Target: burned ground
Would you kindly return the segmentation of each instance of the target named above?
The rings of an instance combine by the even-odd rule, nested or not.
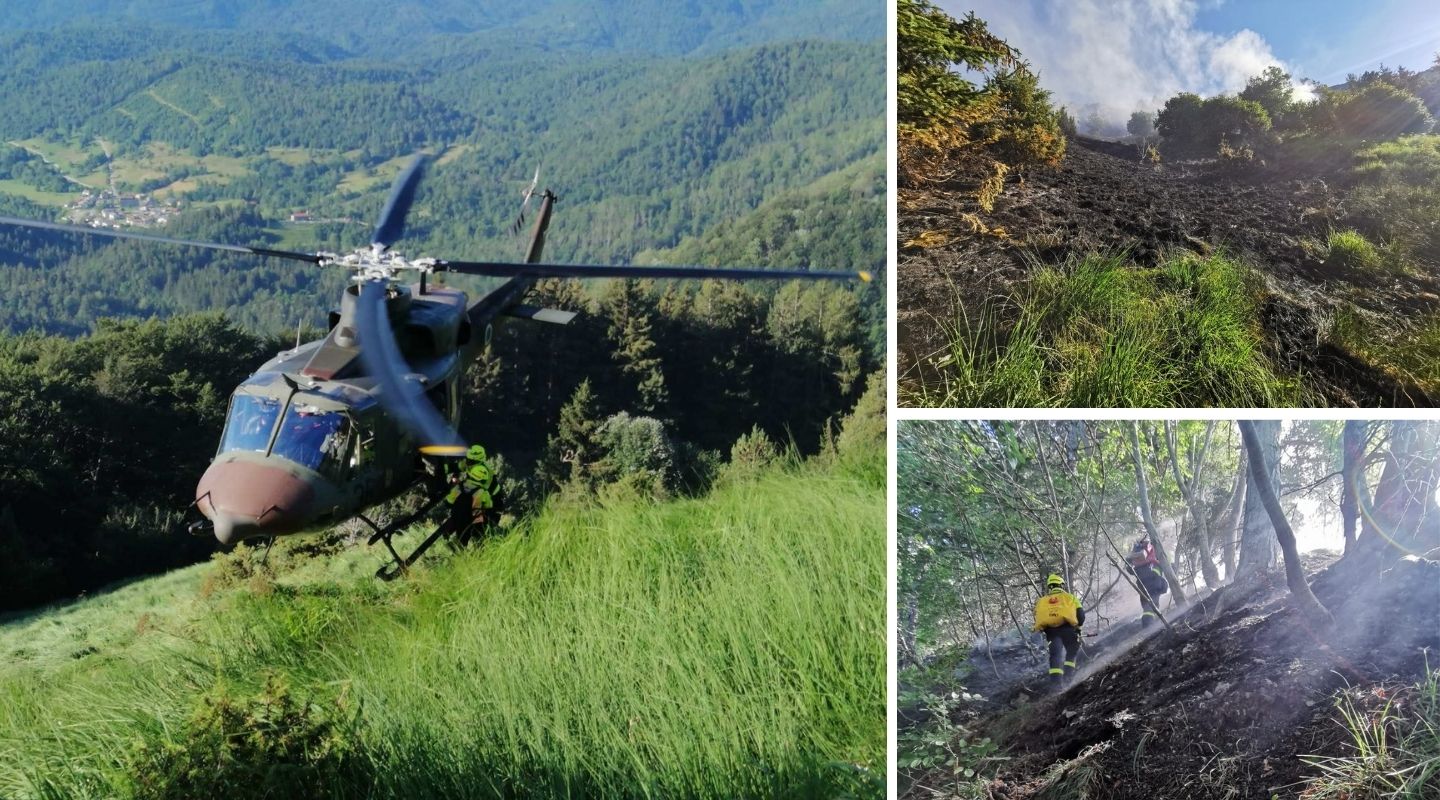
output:
[[[1022,648],[1005,655],[1010,682],[984,676],[990,665],[983,651],[972,654],[973,679],[965,681],[969,690],[989,689],[984,706],[970,724],[999,743],[1008,759],[989,788],[991,797],[1018,800],[1056,796],[1151,799],[1172,797],[1270,800],[1299,795],[1299,781],[1317,771],[1298,757],[1305,754],[1342,755],[1346,733],[1335,721],[1334,697],[1346,691],[1357,707],[1373,708],[1386,702],[1407,703],[1405,687],[1423,677],[1428,647],[1432,668],[1440,655],[1440,626],[1432,613],[1415,611],[1440,607],[1440,563],[1413,559],[1396,564],[1376,581],[1341,561],[1312,575],[1314,592],[1335,616],[1333,627],[1303,618],[1290,601],[1280,569],[1249,585],[1230,585],[1170,616],[1171,631],[1155,627],[1142,637],[1135,623],[1110,630],[1082,653],[1079,680],[1061,695],[1045,695],[1044,670],[1025,666]]]
[[[1169,253],[1186,250],[1205,253],[1220,248],[1249,264],[1262,279],[1262,322],[1266,353],[1279,368],[1300,375],[1313,394],[1328,404],[1354,406],[1434,405],[1436,399],[1326,340],[1338,310],[1393,325],[1440,309],[1440,281],[1435,263],[1422,263],[1412,272],[1327,267],[1324,241],[1332,229],[1373,230],[1373,222],[1347,208],[1345,169],[1246,166],[1240,172],[1213,164],[1150,164],[1141,161],[1134,146],[1081,138],[1074,140],[1060,165],[1013,172],[991,213],[980,213],[974,201],[974,186],[960,179],[928,189],[901,193],[897,328],[902,374],[908,382],[924,378],[925,358],[947,345],[939,322],[955,318],[957,299],[973,312],[989,297],[1007,296],[1039,266],[1094,252],[1125,251],[1137,265],[1152,266]]]

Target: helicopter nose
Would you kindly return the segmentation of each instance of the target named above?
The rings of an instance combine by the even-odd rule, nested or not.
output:
[[[226,545],[254,537],[273,536],[296,532],[304,523],[315,492],[306,481],[279,467],[248,461],[214,462],[205,472],[196,490],[198,509],[213,522],[216,539]]]

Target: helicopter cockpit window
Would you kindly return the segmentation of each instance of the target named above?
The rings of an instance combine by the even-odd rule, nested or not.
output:
[[[219,452],[241,451],[266,452],[282,402],[278,398],[244,395],[236,395],[232,401]]]
[[[319,410],[296,402],[287,411],[271,453],[326,474],[337,475],[344,469],[346,450],[349,443],[350,427],[347,416],[339,412]]]

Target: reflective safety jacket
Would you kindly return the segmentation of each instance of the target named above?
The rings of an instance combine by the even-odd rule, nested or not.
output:
[[[453,505],[459,500],[462,495],[472,497],[473,506],[482,509],[489,509],[493,507],[493,500],[490,490],[493,479],[492,470],[483,462],[467,462],[459,481],[446,496],[446,502]]]
[[[1079,626],[1083,621],[1084,616],[1078,599],[1058,586],[1039,599],[1035,607],[1035,626],[1033,630],[1037,631],[1066,625]]]
[[[1152,564],[1137,566],[1132,564],[1131,568],[1137,578],[1152,597],[1166,593],[1168,589],[1168,583],[1159,564]]]
[[[1129,557],[1130,567],[1132,571],[1152,597],[1168,591],[1168,583],[1164,575],[1153,546],[1147,543],[1143,549],[1133,549]]]

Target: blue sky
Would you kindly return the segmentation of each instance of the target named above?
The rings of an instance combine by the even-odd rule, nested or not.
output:
[[[1348,72],[1359,72],[1382,63],[1419,70],[1431,66],[1435,52],[1440,50],[1440,3],[1435,0],[1316,0],[1307,3],[1290,0],[1233,0],[1206,8],[1202,5],[1195,22],[1202,28],[1222,32],[1251,28],[1270,44],[1276,56],[1305,76],[1327,84],[1341,83]]]
[[[1205,95],[1240,90],[1248,77],[1275,63],[1296,75],[1328,84],[1342,83],[1348,72],[1360,72],[1381,63],[1418,69],[1429,67],[1440,44],[1440,0],[996,0],[937,0],[937,4],[956,16],[972,10],[1015,46],[1039,69],[1043,84],[1054,92],[1058,101],[1082,115],[1093,108],[1108,119],[1123,120],[1134,110],[1155,109],[1180,90]]]

